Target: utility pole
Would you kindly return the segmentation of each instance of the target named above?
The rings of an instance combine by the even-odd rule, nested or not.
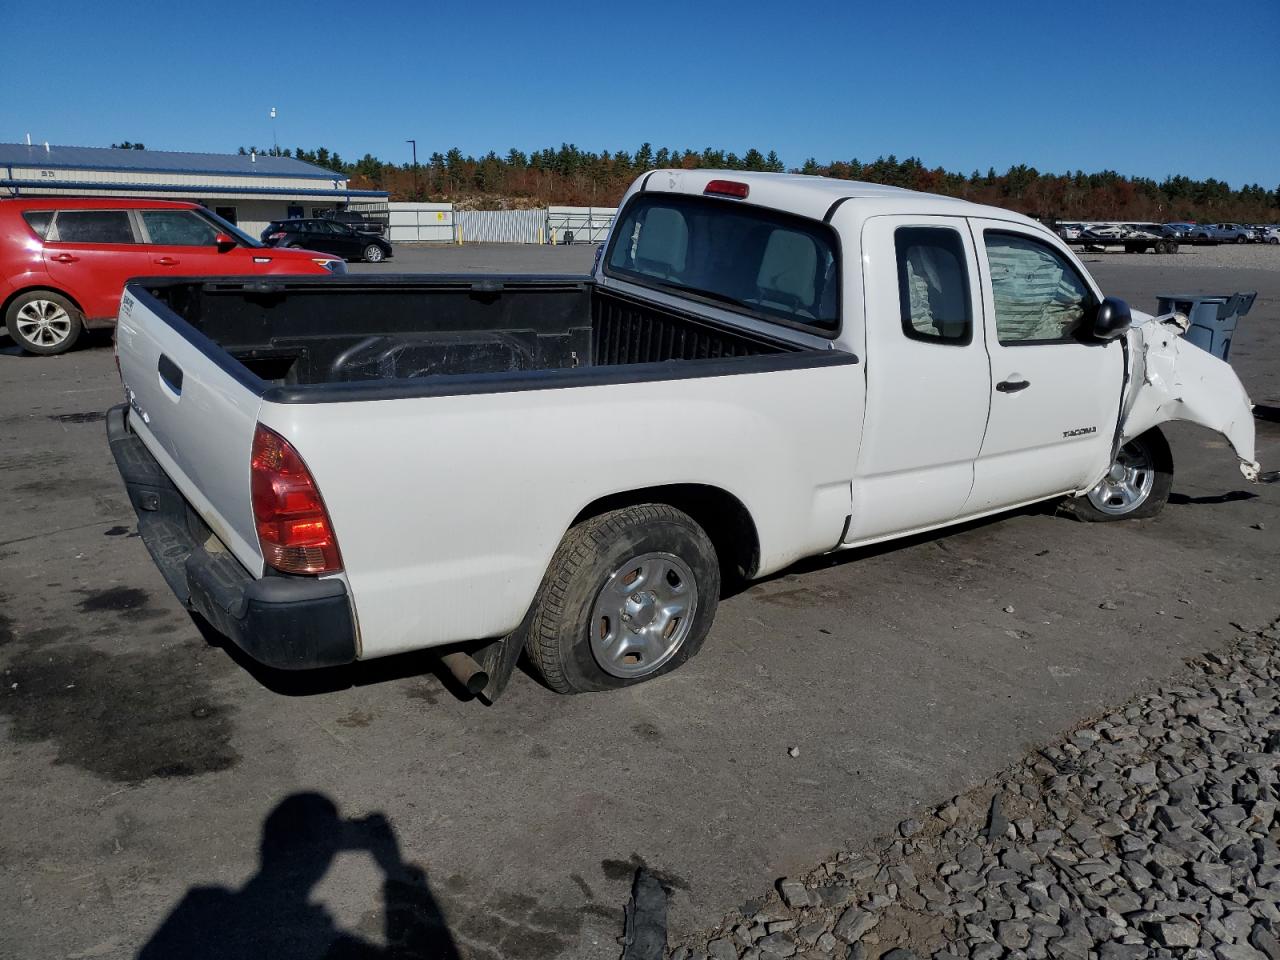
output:
[[[419,184],[418,169],[418,163],[416,155],[416,139],[408,139],[404,141],[412,145],[414,183],[414,200],[421,200],[421,193]]]

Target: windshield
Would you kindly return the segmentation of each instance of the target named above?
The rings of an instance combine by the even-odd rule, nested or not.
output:
[[[839,324],[839,274],[833,231],[823,224],[744,203],[676,194],[641,194],[630,203],[612,234],[604,273],[653,287],[671,288],[746,312],[793,324],[835,331]]]
[[[264,246],[261,242],[251,237],[229,222],[218,216],[214,213],[205,209],[196,210],[197,215],[215,224],[218,231],[232,235],[243,246],[255,248],[260,248]]]

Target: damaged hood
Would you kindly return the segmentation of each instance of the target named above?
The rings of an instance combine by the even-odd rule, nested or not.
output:
[[[1121,419],[1120,442],[1125,443],[1161,423],[1177,420],[1191,421],[1224,435],[1240,460],[1241,473],[1250,481],[1257,482],[1260,468],[1255,455],[1255,431],[1251,400],[1231,366],[1182,338],[1188,322],[1180,313],[1154,317],[1133,310],[1133,325],[1127,333],[1131,369]]]

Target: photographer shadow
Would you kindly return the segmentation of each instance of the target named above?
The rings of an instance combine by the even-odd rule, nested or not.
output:
[[[394,831],[381,813],[357,821],[341,818],[333,802],[319,793],[297,793],[281,801],[263,823],[259,871],[238,890],[216,887],[193,887],[138,953],[138,960],[181,958],[188,960],[244,960],[263,958],[278,960],[460,960],[460,954],[420,867],[404,863]],[[372,943],[339,927],[325,908],[309,899],[339,852],[367,850],[383,874],[385,946]]]

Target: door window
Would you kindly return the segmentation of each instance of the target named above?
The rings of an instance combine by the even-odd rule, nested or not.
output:
[[[1056,249],[1024,235],[989,231],[984,234],[990,271],[997,336],[1002,345],[1069,341],[1076,333],[1093,302],[1093,293],[1071,264]]]
[[[217,231],[212,224],[189,210],[142,210],[141,216],[152,244],[168,246],[215,246]]]
[[[87,211],[58,211],[55,222],[56,240],[61,242],[128,244],[135,243],[133,231],[128,211],[122,210],[91,210]]]
[[[943,227],[906,227],[896,230],[894,236],[898,268],[898,282],[902,329],[906,337],[927,342],[959,345],[968,344],[972,338],[972,314],[963,240],[956,230]]]

